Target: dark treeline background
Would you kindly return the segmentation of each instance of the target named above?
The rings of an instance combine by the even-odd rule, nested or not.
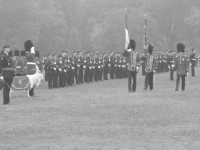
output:
[[[56,52],[64,50],[75,51],[73,50],[92,51],[115,51],[119,52],[124,50],[125,32],[124,34],[125,22],[125,7],[128,11],[128,23],[130,36],[136,40],[138,51],[142,50],[144,33],[144,14],[147,13],[148,34],[149,42],[154,44],[156,49],[166,49],[175,50],[175,44],[178,42],[184,42],[189,50],[190,46],[194,46],[198,49],[200,46],[200,0],[0,0],[0,43],[3,47],[4,44],[10,44],[13,50],[18,49],[23,49],[23,44],[25,40],[30,39],[35,43],[36,49],[43,53],[52,52]]]

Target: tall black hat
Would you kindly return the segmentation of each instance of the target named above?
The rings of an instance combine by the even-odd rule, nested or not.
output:
[[[39,52],[40,51],[35,51],[35,57],[39,57],[38,58],[40,57]]]
[[[20,54],[19,50],[15,50],[14,52],[14,56],[20,56]]]
[[[25,50],[21,50],[21,56],[25,56]]]
[[[25,40],[24,47],[26,52],[30,52],[33,53],[35,52],[31,52],[32,47],[34,47],[34,46],[31,40],[27,40],[26,42]]]
[[[177,46],[177,52],[180,53],[178,52],[183,52],[184,54],[185,49],[185,45],[182,43],[178,43]]]

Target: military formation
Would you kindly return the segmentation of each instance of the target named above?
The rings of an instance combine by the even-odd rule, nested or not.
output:
[[[96,82],[111,79],[123,79],[128,77],[128,72],[129,68],[128,63],[128,59],[123,54],[123,52],[112,52],[108,53],[96,51],[97,52],[85,52],[83,55],[81,51],[74,51],[71,53],[67,51],[63,51],[56,54],[50,53],[44,56],[43,56],[42,60],[43,68],[40,70],[44,70],[45,74],[45,79],[48,83],[48,89],[58,88],[62,88],[68,86],[72,86],[85,83]],[[175,64],[175,60],[177,52],[170,51],[166,50],[166,51],[157,50],[152,53],[155,58],[156,64],[156,73],[158,74],[168,72],[170,72],[170,80],[174,80],[174,71],[176,71]],[[194,71],[195,69],[196,63],[198,59],[193,51],[184,53],[188,56],[188,59]],[[139,66],[142,67],[142,74],[144,77],[146,73],[145,68],[144,58],[144,54],[139,54]],[[41,64],[41,61],[37,63]]]
[[[149,85],[151,91],[153,88],[153,77],[152,72],[158,74],[162,73],[169,72],[169,79],[174,81],[174,71],[177,71],[176,60],[180,55],[178,51],[177,52],[165,50],[153,50],[153,46],[149,57],[145,53],[139,54],[138,52],[134,53],[133,57],[137,57],[136,64],[134,69],[130,64],[132,60],[131,56],[125,52],[108,52],[110,53],[95,51],[97,52],[90,51],[82,53],[81,51],[76,51],[70,52],[66,51],[62,51],[57,54],[49,53],[40,57],[39,51],[32,51],[33,44],[28,43],[29,47],[25,48],[27,50],[14,50],[14,56],[11,50],[6,52],[6,49],[9,49],[9,46],[4,46],[4,50],[1,51],[0,73],[0,77],[5,76],[5,72],[9,72],[9,70],[12,70],[14,76],[21,76],[29,74],[34,74],[36,69],[35,66],[42,72],[44,73],[45,79],[48,83],[48,89],[63,88],[68,86],[72,86],[85,83],[96,82],[111,79],[119,79],[130,78],[130,70],[138,72],[140,67],[142,71],[142,75],[146,77],[149,76],[148,78],[145,78],[144,90],[146,90]],[[195,53],[195,49],[188,51],[183,51],[184,57],[187,58],[188,68],[186,68],[191,71],[192,78],[195,76],[195,69],[199,64],[199,58],[197,58]],[[128,89],[130,93],[136,90],[136,75],[132,74],[131,77],[135,77],[133,84],[129,81]],[[30,92],[30,96],[34,96],[34,87]],[[153,69],[149,66],[149,62],[154,65]],[[0,85],[0,89],[2,89],[3,82],[1,80]],[[150,62],[152,58],[153,62]]]

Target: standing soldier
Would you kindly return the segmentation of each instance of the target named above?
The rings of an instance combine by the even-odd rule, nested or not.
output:
[[[66,52],[64,51],[62,51],[62,55],[63,65],[63,86],[66,87],[67,85],[67,69],[68,71],[67,63],[67,59]]]
[[[26,64],[25,73],[26,75],[30,75],[35,74],[35,73],[37,69],[37,67],[35,61],[35,53],[34,46],[31,40],[27,40],[26,42],[25,40],[24,46],[26,53],[26,62],[27,60]],[[29,96],[32,96],[30,97],[34,96],[34,87],[30,90],[29,91]]]
[[[48,78],[48,85],[49,89],[52,89],[53,87],[53,78],[54,68],[53,70],[54,66],[54,60],[52,59],[52,55],[51,52],[48,56],[48,57],[45,64],[46,72],[45,73],[47,74]]]
[[[73,86],[73,81],[72,83],[73,79],[73,71],[71,67],[73,66],[71,66],[72,64],[71,60],[72,62],[72,60],[69,53],[68,52],[67,50],[66,52],[66,57],[67,55],[66,60],[66,64],[68,69],[67,70],[67,84],[71,86]]]
[[[175,61],[174,62],[175,58],[175,55],[174,57],[173,51],[170,51],[168,58],[168,67],[170,71],[170,80],[172,80],[173,82],[174,78],[173,77],[174,73]]]
[[[22,75],[24,70],[23,71],[23,67],[24,69],[22,59],[20,58],[20,54],[19,50],[15,50],[14,53],[15,59],[13,61],[13,65],[15,76],[21,76]]]
[[[99,55],[99,64],[98,62],[99,67],[98,65],[99,71],[99,81],[100,81],[104,80],[102,79],[103,71],[103,60],[101,52]]]
[[[14,75],[13,71],[13,67],[12,60],[11,56],[9,55],[10,51],[10,47],[9,45],[5,45],[3,48],[4,52],[1,57],[0,60],[0,80],[3,80],[3,104],[5,105],[10,104],[10,90],[12,89],[10,89],[13,79],[13,75]]]
[[[98,80],[99,69],[98,66],[99,68],[98,62],[99,64],[99,58],[96,52],[95,57],[95,67],[94,80],[95,81],[97,82]]]
[[[149,84],[150,87],[150,90],[153,90],[153,78],[155,74],[156,68],[156,60],[154,56],[153,55],[153,45],[149,44],[148,49],[148,53],[146,54],[145,61],[145,69],[146,73],[145,80],[145,86],[144,90],[147,90]]]
[[[43,63],[45,67],[48,59],[48,54],[46,57],[46,54],[43,58]],[[44,67],[45,75],[45,81],[48,81],[48,76],[47,69],[48,68]]]
[[[115,63],[114,65],[115,62],[114,57],[114,53],[112,52],[110,52],[109,60],[110,66],[110,79],[114,79]]]
[[[63,72],[64,66],[63,59],[61,54],[59,54],[58,57],[57,65],[58,67],[58,71],[59,83],[59,87],[64,87],[64,79]]]
[[[25,70],[27,62],[25,56],[25,52],[26,54],[25,50],[21,50],[20,54],[21,52],[21,58],[23,65],[22,71],[22,75],[26,74],[25,73]]]
[[[191,68],[192,73],[192,77],[196,76],[195,75],[195,70],[196,62],[196,58],[195,49],[192,49],[192,52],[190,56]]]
[[[78,64],[80,65],[79,74],[79,83],[83,83],[83,62],[82,53],[80,50],[78,53]]]
[[[104,65],[104,80],[108,80],[108,75],[109,65],[108,67],[109,61],[108,54],[105,53],[103,57]]]
[[[184,54],[185,46],[183,43],[178,43],[177,46],[177,51],[178,53],[175,60],[175,67],[177,68],[176,70],[177,74],[176,85],[176,89],[174,90],[178,91],[179,87],[179,83],[181,77],[182,79],[182,91],[186,90],[185,89],[185,79],[189,71],[189,65],[188,61],[187,56],[188,55]]]
[[[43,70],[43,64],[41,59],[39,59],[40,57],[39,51],[36,51],[35,56],[36,65],[37,65],[39,70],[42,72]]]
[[[51,55],[53,56],[54,65],[53,66],[53,88],[58,88],[58,75],[59,77],[58,70],[58,64],[57,63],[58,61],[55,54]]]
[[[139,53],[135,52],[136,43],[132,38],[130,41],[130,49],[127,50],[123,52],[123,55],[127,58],[128,68],[129,69],[128,74],[128,90],[130,94],[130,92],[134,92],[136,91],[136,87],[137,73],[139,70],[140,63],[140,59],[138,54]],[[133,79],[133,84],[131,84],[131,83]]]
[[[145,76],[145,62],[144,64],[145,58],[145,56],[146,55],[142,54],[140,59],[141,59],[142,72],[142,76]]]

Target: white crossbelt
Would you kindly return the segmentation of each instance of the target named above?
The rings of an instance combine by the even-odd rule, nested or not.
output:
[[[30,64],[35,65],[37,63],[33,62],[27,62],[27,64]]]

